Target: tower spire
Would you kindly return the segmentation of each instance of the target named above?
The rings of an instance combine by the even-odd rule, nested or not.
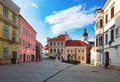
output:
[[[86,43],[88,44],[88,34],[86,30],[86,28],[84,28],[84,31],[82,35],[82,40]]]

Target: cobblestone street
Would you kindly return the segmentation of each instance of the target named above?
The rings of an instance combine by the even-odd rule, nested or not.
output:
[[[39,63],[31,62],[17,64],[9,65],[0,65],[0,81],[3,82],[120,82],[120,71],[114,70],[106,69],[99,67],[95,67],[91,65],[74,65],[58,62],[60,61],[56,61],[49,59],[44,59],[43,62]]]

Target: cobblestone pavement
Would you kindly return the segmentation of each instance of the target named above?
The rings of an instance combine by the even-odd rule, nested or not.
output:
[[[115,70],[105,69],[100,67],[96,67],[91,65],[74,65],[58,62],[60,61],[57,61],[49,59],[44,59],[43,62],[37,63],[33,62],[29,62],[17,64],[9,65],[0,65],[0,82],[120,82],[120,71]]]

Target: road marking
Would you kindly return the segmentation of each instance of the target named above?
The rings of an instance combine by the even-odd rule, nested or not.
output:
[[[62,69],[56,73],[44,80],[41,82],[45,82],[57,75],[61,72],[65,70],[67,68],[69,68],[73,66],[74,65],[69,65],[71,66],[68,66]]]

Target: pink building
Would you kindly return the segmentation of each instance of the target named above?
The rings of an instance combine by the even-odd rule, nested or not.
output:
[[[19,33],[20,41],[20,53],[19,51],[20,57],[20,62],[34,61],[36,58],[36,48],[35,50],[36,44],[36,32],[24,18],[20,15],[20,35]]]

